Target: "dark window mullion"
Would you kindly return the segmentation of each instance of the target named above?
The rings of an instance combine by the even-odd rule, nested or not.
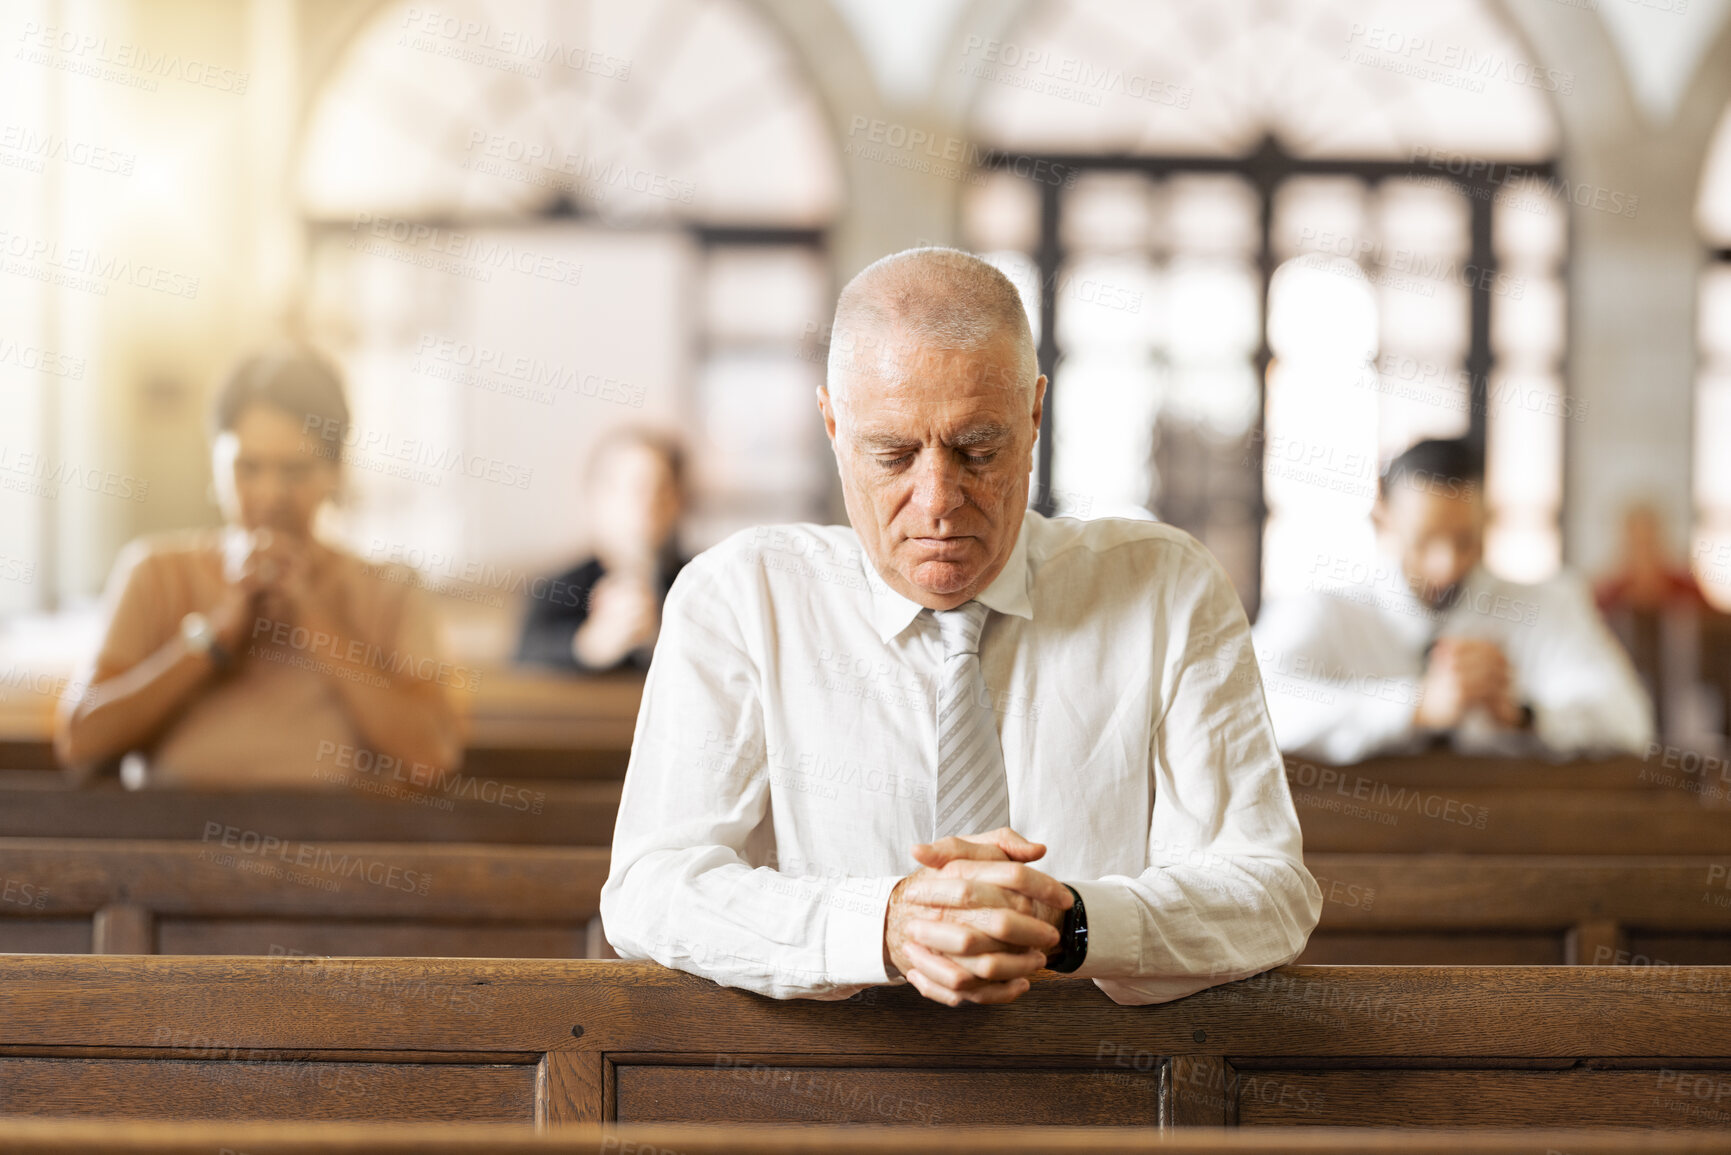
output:
[[[1038,360],[1048,379],[1038,444],[1038,470],[1040,487],[1034,509],[1050,517],[1055,511],[1054,481],[1055,396],[1058,385],[1060,352],[1057,340],[1057,285],[1063,257],[1060,241],[1061,186],[1053,182],[1041,183],[1041,209],[1040,242],[1036,257],[1040,302],[1041,333]]]
[[[1493,288],[1498,260],[1493,245],[1494,198],[1465,191],[1470,207],[1469,297],[1470,307],[1469,344],[1466,367],[1470,392],[1468,442],[1482,454],[1486,450],[1488,430],[1488,379],[1494,363],[1490,332]]]

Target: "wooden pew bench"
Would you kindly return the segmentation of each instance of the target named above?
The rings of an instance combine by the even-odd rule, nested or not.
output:
[[[279,954],[560,958],[607,956],[597,917],[600,891],[608,870],[608,850],[595,848],[301,842],[220,826],[199,842],[0,839],[0,951],[176,955]]]
[[[114,785],[76,789],[57,782],[40,786],[0,785],[0,837],[61,837],[198,839],[209,821],[309,840],[451,842],[563,845],[610,845],[621,785],[618,781],[509,780],[464,772],[443,793],[381,781],[379,791],[350,789],[327,792],[122,790]],[[1331,769],[1339,777],[1294,779],[1293,795],[1309,851],[1325,853],[1591,854],[1715,854],[1731,846],[1731,809],[1702,805],[1697,794],[1671,790],[1426,784],[1424,771],[1371,777],[1378,763]],[[1528,767],[1547,774],[1559,767]]]
[[[593,921],[609,858],[606,849],[271,841],[238,827],[218,827],[198,842],[0,839],[0,952],[401,955],[406,956],[597,957],[609,954]],[[1324,891],[1322,920],[1302,961],[1329,964],[1493,965],[1498,964],[1731,964],[1731,853],[1721,859],[1311,855],[1308,863]]]
[[[459,783],[448,795],[416,790],[393,796],[353,790],[317,791],[122,790],[117,786],[77,788],[59,784],[49,787],[0,789],[0,837],[200,840],[211,823],[310,841],[387,841],[592,846],[610,846],[621,788],[618,782],[556,783],[523,786],[475,778],[473,789]]]
[[[496,666],[483,669],[480,685],[469,706],[467,747],[462,768],[469,774],[511,781],[594,780],[618,782],[624,777],[644,684],[642,672],[628,671],[590,676],[565,675],[528,668]]]
[[[632,671],[586,676],[567,675],[525,667],[486,665],[476,668],[477,689],[461,697],[468,735],[463,772],[503,781],[618,781],[624,777],[645,675]],[[58,774],[52,746],[52,722],[58,695],[68,675],[60,671],[42,675],[52,694],[16,690],[0,694],[0,771],[40,773],[49,778]]]
[[[1465,965],[1505,964],[1666,965],[1731,965],[1731,845],[1721,857],[1679,858],[1306,854],[1307,865],[1323,889],[1322,919],[1300,961],[1305,963]]]
[[[1714,855],[1731,849],[1731,808],[1703,805],[1696,795],[1674,792],[1403,785],[1359,775],[1347,767],[1344,778],[1319,789],[1294,788],[1293,799],[1301,824],[1306,852],[1367,854],[1592,855]]]
[[[1331,766],[1292,756],[1286,759],[1289,787],[1304,830],[1306,851],[1378,854],[1421,853],[1591,855],[1715,854],[1731,848],[1731,763],[1656,744],[1644,755],[1555,763],[1534,759],[1470,757],[1447,753],[1378,758],[1347,766]]]
[[[911,988],[873,988],[847,1001],[771,1000],[643,963],[584,961],[20,956],[5,961],[0,991],[0,1111],[16,1116],[540,1123],[851,1123],[1217,1126],[1731,1127],[1731,1023],[1731,971],[1719,968],[1289,967],[1163,1005],[1118,1006],[1087,980],[1051,978],[1009,1007],[948,1009],[922,1000]]]
[[[1707,795],[1731,790],[1731,761],[1653,742],[1645,754],[1556,762],[1542,759],[1495,756],[1469,756],[1446,752],[1377,757],[1341,767],[1291,755],[1285,758],[1291,788],[1329,791],[1344,779],[1366,778],[1396,787],[1426,787],[1454,789],[1517,788],[1575,792],[1604,790]]]
[[[1114,1155],[1153,1150],[1170,1155],[1676,1155],[1731,1155],[1731,1133],[1637,1132],[1625,1130],[1505,1131],[1278,1128],[1242,1130],[1195,1128],[1163,1132],[1153,1128],[1008,1128],[813,1127],[576,1126],[542,1132],[528,1126],[471,1124],[426,1125],[282,1123],[175,1124],[32,1120],[0,1122],[0,1146],[14,1155],[338,1155],[792,1155],[903,1155],[928,1151],[951,1155]]]

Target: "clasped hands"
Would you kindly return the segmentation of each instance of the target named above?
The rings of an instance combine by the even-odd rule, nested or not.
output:
[[[911,848],[922,868],[899,881],[890,895],[883,938],[886,966],[900,972],[924,997],[948,1005],[1012,1002],[1030,988],[1028,976],[1045,966],[1047,955],[1058,947],[1064,914],[1074,901],[1067,887],[1052,877],[1025,864],[1043,857],[1046,846],[1028,841],[1008,826],[984,834],[948,837]]]
[[[1514,674],[1506,655],[1494,642],[1478,639],[1444,638],[1437,641],[1430,653],[1413,722],[1422,728],[1438,730],[1452,729],[1470,709],[1482,706],[1499,726],[1518,729],[1523,723],[1523,712],[1514,695]]]
[[[312,540],[264,528],[235,538],[235,544],[227,549],[224,564],[224,592],[209,616],[220,643],[237,660],[249,638],[272,633],[277,623],[319,625],[339,620],[335,612],[334,568],[329,563],[332,551]]]

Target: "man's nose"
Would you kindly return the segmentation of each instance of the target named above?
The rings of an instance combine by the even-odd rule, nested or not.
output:
[[[914,502],[923,513],[934,519],[947,516],[963,504],[960,467],[943,451],[928,451],[920,452],[915,483]]]

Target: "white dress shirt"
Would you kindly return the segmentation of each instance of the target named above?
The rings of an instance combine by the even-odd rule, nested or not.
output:
[[[944,657],[935,620],[877,576],[852,529],[803,524],[745,530],[699,556],[682,571],[668,598],[637,724],[601,909],[608,939],[624,958],[644,958],[772,996],[837,999],[886,981],[882,939],[890,889],[918,867],[908,848],[929,839],[937,748],[935,697]],[[1295,959],[1319,917],[1320,891],[1302,864],[1300,832],[1264,704],[1245,614],[1223,570],[1195,540],[1173,528],[1143,521],[1050,519],[1027,512],[1008,564],[978,598],[991,609],[980,643],[983,676],[995,703],[1015,830],[1049,848],[1033,866],[1073,886],[1086,903],[1090,940],[1081,970],[1118,1003],[1163,1002]]]
[[[1448,737],[1451,747],[1465,753],[1544,754],[1560,758],[1617,752],[1643,753],[1653,734],[1651,703],[1623,650],[1601,621],[1583,582],[1567,573],[1536,585],[1506,581],[1476,566],[1440,612],[1414,597],[1396,560],[1384,558],[1356,584],[1326,585],[1267,606],[1253,631],[1274,726],[1284,752],[1345,764],[1378,754],[1412,752],[1430,739],[1413,725],[1430,641],[1441,636],[1495,641],[1510,661],[1514,698],[1533,707],[1534,723],[1529,732],[1498,727],[1482,707],[1470,711]]]

